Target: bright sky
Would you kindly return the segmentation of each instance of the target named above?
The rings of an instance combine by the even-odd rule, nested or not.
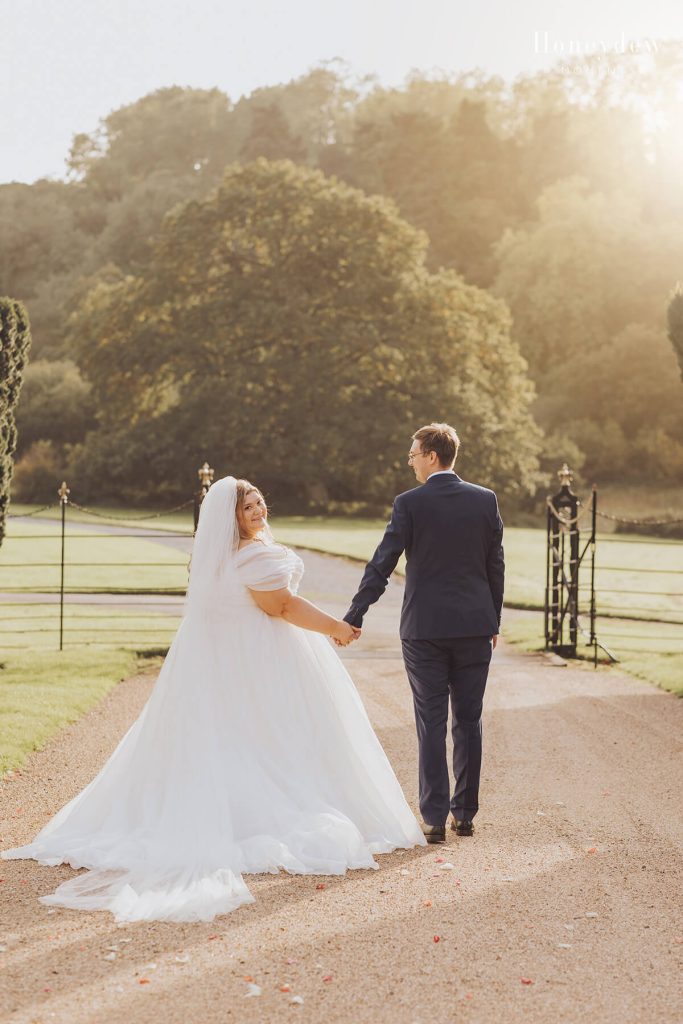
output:
[[[682,36],[679,4],[668,0],[575,0],[550,4],[543,0],[417,0],[249,0],[0,0],[0,183],[13,180],[31,182],[41,177],[64,177],[64,162],[74,133],[92,131],[107,113],[162,86],[219,87],[234,100],[260,86],[289,81],[321,61],[339,57],[347,61],[353,75],[376,74],[382,83],[399,85],[412,69],[458,72],[478,67],[509,79],[554,64],[561,54],[552,51],[574,41],[605,44],[607,59],[629,59],[614,53],[624,38],[641,42]]]

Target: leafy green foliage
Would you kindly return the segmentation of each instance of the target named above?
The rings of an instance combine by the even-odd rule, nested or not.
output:
[[[13,457],[17,442],[15,411],[19,396],[31,341],[29,320],[25,307],[16,300],[6,296],[0,298],[0,545],[4,537],[10,485],[13,469]]]
[[[606,196],[589,192],[586,180],[572,177],[547,188],[538,201],[539,219],[505,234],[496,248],[500,269],[494,290],[508,301],[514,320],[513,335],[527,361],[540,396],[533,410],[541,427],[565,438],[567,446],[577,445],[584,455],[584,471],[594,479],[605,480],[646,475],[652,480],[676,479],[683,475],[683,388],[676,372],[675,360],[657,315],[657,298],[665,289],[675,258],[676,242],[668,228],[660,234],[658,248],[649,243],[647,262],[632,258],[647,230],[635,203],[623,195]]]
[[[165,171],[179,177],[204,174],[212,177],[219,176],[226,161],[226,139],[229,129],[230,104],[228,98],[219,90],[186,89],[175,86],[157,90],[128,105],[114,111],[103,119],[97,131],[91,135],[75,135],[68,162],[72,176],[87,186],[90,191],[107,201],[120,199],[129,189],[154,173]]]
[[[58,500],[57,495],[58,487],[62,480],[68,477],[68,458],[67,449],[49,440],[37,440],[27,448],[15,468],[12,479],[12,497],[14,502],[25,502],[43,505],[53,504]]]
[[[306,148],[302,139],[292,133],[281,109],[276,103],[271,102],[260,106],[255,106],[252,111],[252,123],[250,133],[242,147],[240,155],[246,163],[261,156],[270,159],[290,159],[296,162],[306,162]]]
[[[53,360],[82,358],[67,321],[73,310],[92,313],[92,346],[109,335],[111,298],[124,322],[135,284],[160,273],[155,254],[165,216],[189,199],[202,204],[230,165],[248,164],[254,157],[290,158],[363,190],[393,199],[400,217],[429,236],[420,273],[445,268],[503,298],[511,310],[513,338],[527,362],[538,396],[532,411],[546,434],[542,468],[552,472],[565,456],[592,476],[663,481],[679,473],[681,382],[673,379],[661,304],[680,275],[680,225],[683,209],[680,172],[682,42],[658,42],[657,52],[621,62],[617,76],[598,57],[520,77],[511,85],[478,71],[449,76],[413,74],[401,88],[382,88],[371,76],[354,82],[342,61],[328,61],[289,82],[258,89],[234,103],[218,90],[162,88],[107,115],[92,134],[76,136],[69,157],[70,181],[0,185],[0,291],[24,301],[30,311],[35,355]],[[126,387],[118,384],[123,364],[115,365],[111,391],[98,391],[101,404],[132,396],[144,403],[122,427],[118,443],[129,448],[126,457],[112,450],[117,414],[102,407],[100,417],[110,433],[88,441],[88,459],[101,459],[103,478],[108,465],[136,464],[135,480],[145,479],[149,443],[163,450],[163,408],[172,409],[180,392],[189,409],[188,384],[161,374],[153,387],[145,377],[143,352]],[[144,346],[165,349],[175,325],[150,323]],[[202,333],[207,300],[201,292],[194,320],[185,322],[187,347]],[[669,338],[681,361],[680,302],[669,308]],[[160,491],[171,487],[177,469],[167,453],[168,479],[159,480]],[[646,372],[642,395],[629,382],[638,379],[639,367]],[[651,354],[647,361],[633,349],[637,337]],[[646,422],[642,418],[646,394],[652,400]],[[639,411],[628,418],[629,400]]]
[[[518,177],[518,148],[513,141],[497,137],[488,125],[485,103],[464,98],[451,115],[443,116],[402,105],[396,109],[394,103],[372,107],[372,116],[363,117],[363,106],[359,111],[352,144],[353,163],[339,169],[352,183],[370,192],[378,192],[393,197],[406,220],[427,231],[430,240],[429,265],[450,267],[466,275],[471,282],[487,286],[496,272],[491,247],[508,224],[518,220],[519,193],[515,183]],[[327,167],[335,171],[334,163],[328,160]]]
[[[18,452],[23,452],[37,440],[48,440],[60,443],[75,443],[83,439],[88,429],[95,426],[94,407],[91,395],[91,385],[83,378],[74,360],[50,360],[38,359],[26,367],[20,400],[16,412],[16,419],[19,436]]]
[[[399,218],[393,204],[286,161],[272,163],[262,159],[244,167],[230,166],[220,187],[204,201],[191,201],[167,215],[154,257],[144,275],[93,289],[72,319],[70,343],[93,386],[102,417],[100,434],[83,451],[78,470],[96,472],[115,447],[121,455],[108,463],[107,479],[156,487],[186,465],[188,475],[208,451],[221,470],[252,475],[279,494],[381,500],[405,482],[404,462],[410,435],[418,425],[436,418],[452,421],[462,432],[467,471],[509,491],[533,490],[539,436],[527,409],[534,394],[525,376],[525,365],[509,337],[510,321],[505,305],[447,271],[431,276],[425,268],[426,237]]]
[[[683,289],[679,283],[672,296],[667,310],[668,330],[668,336],[677,358],[679,366],[681,378],[683,381]]]

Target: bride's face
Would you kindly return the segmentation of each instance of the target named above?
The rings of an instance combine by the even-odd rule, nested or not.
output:
[[[265,525],[267,518],[267,508],[263,499],[258,491],[251,491],[246,494],[243,502],[236,512],[241,535],[250,538],[256,535]]]

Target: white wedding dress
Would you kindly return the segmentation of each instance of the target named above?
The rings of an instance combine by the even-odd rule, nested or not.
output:
[[[119,921],[153,920],[206,921],[253,900],[242,874],[280,871],[320,875],[342,874],[349,868],[377,868],[373,855],[426,843],[343,663],[327,638],[263,613],[248,590],[297,589],[304,563],[294,552],[270,541],[223,549],[221,577],[201,589],[202,575],[217,551],[215,535],[197,559],[202,526],[207,536],[212,519],[203,509],[212,502],[222,513],[232,477],[215,482],[202,506],[185,613],[147,703],[96,777],[54,816],[29,845],[3,851],[2,858],[32,858],[44,865],[67,864],[86,871],[62,883],[53,894],[41,897],[41,903],[77,909],[111,911]]]

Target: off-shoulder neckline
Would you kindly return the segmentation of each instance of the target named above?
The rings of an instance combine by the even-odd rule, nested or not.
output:
[[[235,557],[241,556],[243,552],[253,550],[261,550],[281,547],[282,548],[286,547],[276,542],[268,541],[253,541],[243,547],[235,552]]]

